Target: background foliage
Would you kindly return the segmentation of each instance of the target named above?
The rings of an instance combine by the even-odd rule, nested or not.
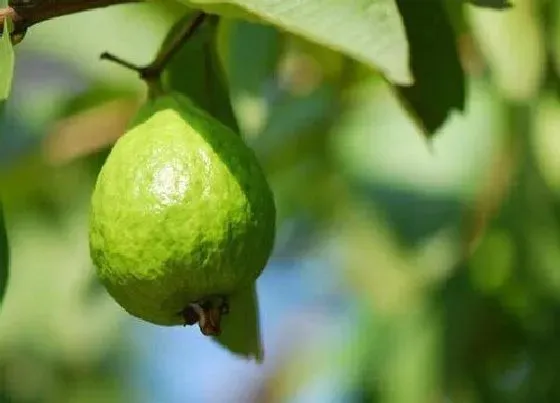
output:
[[[453,0],[282,0],[184,0],[123,5],[58,18],[36,25],[13,51],[5,34],[0,41],[0,177],[0,192],[4,215],[0,241],[0,290],[6,290],[0,311],[0,402],[385,402],[389,403],[560,402],[560,300],[560,102],[560,2],[551,0],[475,0],[463,3]],[[183,47],[164,74],[168,85],[188,95],[228,125],[234,126],[256,151],[275,191],[280,215],[275,253],[257,284],[266,362],[261,366],[237,358],[190,328],[161,328],[129,318],[97,283],[89,258],[87,240],[89,198],[99,167],[144,97],[144,87],[134,74],[98,58],[104,50],[141,64],[152,60],[173,23],[199,7],[217,16]]]

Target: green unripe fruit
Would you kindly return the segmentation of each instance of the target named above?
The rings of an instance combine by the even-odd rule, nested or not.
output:
[[[217,297],[225,298],[252,284],[262,272],[271,253],[274,241],[276,212],[272,193],[255,155],[238,135],[179,94],[173,93],[150,100],[140,111],[133,126],[115,145],[101,170],[93,193],[90,220],[90,251],[100,279],[114,299],[130,314],[149,322],[160,325],[194,324],[198,319],[205,334],[211,334],[217,329],[204,328],[202,321],[218,320],[226,305],[213,305]]]

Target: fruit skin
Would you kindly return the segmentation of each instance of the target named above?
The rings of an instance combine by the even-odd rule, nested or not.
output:
[[[98,276],[113,298],[132,315],[157,325],[178,325],[184,323],[180,312],[190,303],[212,295],[229,295],[253,283],[264,269],[274,244],[276,210],[272,193],[255,155],[238,135],[197,107],[181,94],[172,93],[151,100],[139,111],[132,128],[116,143],[100,172],[92,197],[89,240],[91,257],[97,269]]]

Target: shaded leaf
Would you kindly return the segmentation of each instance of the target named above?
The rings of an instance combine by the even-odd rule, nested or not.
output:
[[[410,47],[411,57],[411,68],[416,81],[412,87],[399,87],[398,92],[407,107],[428,135],[432,134],[439,129],[453,110],[463,111],[465,103],[465,80],[457,49],[454,30],[449,20],[443,3],[439,0],[426,0],[422,2],[415,0],[396,0],[404,20]]]
[[[282,36],[278,30],[273,27],[253,23],[245,20],[222,18],[220,24],[218,35],[218,53],[226,74],[232,104],[240,125],[241,132],[247,137],[259,132],[266,117],[267,104],[274,96],[275,91],[272,82],[276,77],[276,69],[281,52]],[[242,118],[250,116],[247,120]]]
[[[508,0],[468,0],[469,3],[476,6],[495,9],[507,9],[513,7],[512,3]]]
[[[301,36],[307,39],[343,53],[366,64],[382,73],[390,80],[402,85],[407,85],[413,82],[408,65],[408,46],[402,20],[394,0],[355,0],[351,1],[329,0],[179,0],[188,5],[200,8],[208,12],[243,18],[247,13],[259,18],[262,22],[273,25],[281,29]]]
[[[231,105],[229,92],[225,79],[225,73],[221,65],[217,50],[217,38],[218,18],[213,17],[198,29],[194,37],[189,40],[172,59],[165,73],[166,84],[172,89],[182,93],[207,112],[238,133],[239,131],[236,119]],[[193,17],[189,14],[181,18],[180,23],[189,24]],[[168,40],[173,37],[174,31],[179,25],[175,25],[174,29],[172,29],[162,47],[164,48]]]
[[[241,20],[225,18],[220,23],[220,34],[219,48],[220,58],[227,73],[229,84],[232,92],[243,92],[261,96],[265,82],[273,76],[281,49],[281,36],[278,30],[272,27]]]
[[[248,358],[252,358],[262,363],[263,358],[263,351],[260,328],[258,298],[255,285],[246,288],[230,298],[230,312],[222,318],[222,335],[215,337],[216,341],[233,353]]]

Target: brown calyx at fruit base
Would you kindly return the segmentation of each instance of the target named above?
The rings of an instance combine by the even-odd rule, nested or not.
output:
[[[221,317],[229,312],[229,304],[226,298],[221,296],[216,297],[209,297],[193,303],[188,304],[180,313],[184,320],[184,325],[193,325],[197,322],[203,335],[210,336],[218,336],[221,332]]]

